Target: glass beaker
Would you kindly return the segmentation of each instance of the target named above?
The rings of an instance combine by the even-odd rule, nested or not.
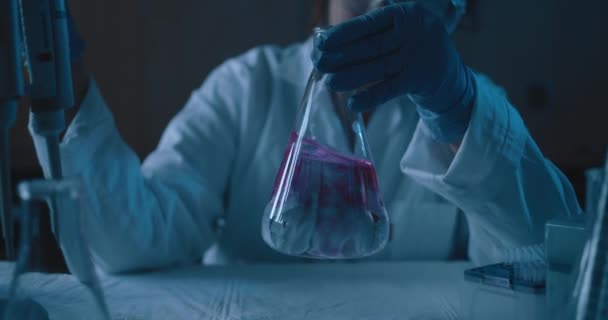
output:
[[[586,201],[587,223],[586,228],[589,235],[585,246],[576,267],[571,276],[569,289],[563,299],[564,310],[560,313],[560,319],[592,320],[601,319],[608,319],[608,154],[607,152],[603,168],[590,169],[586,172],[587,180]]]
[[[383,248],[387,242],[389,234],[388,218],[379,188],[362,118],[360,114],[352,112],[346,105],[349,94],[332,91],[327,85],[327,77],[313,70],[308,82],[295,127],[290,137],[274,186],[271,199],[266,207],[262,223],[262,234],[265,241],[271,248],[285,254],[304,257],[331,259],[359,258],[374,254]]]
[[[590,210],[595,212],[590,218],[588,226],[589,232],[589,237],[583,253],[579,267],[578,274],[573,296],[576,297],[576,319],[584,320],[589,319],[608,319],[608,313],[608,198],[608,153],[607,153],[603,170],[596,174],[599,181],[597,188],[600,191],[591,196],[591,201],[596,201],[596,204],[590,203]]]
[[[592,168],[585,171],[585,183],[586,181],[585,189],[585,205],[584,209],[589,217],[594,216],[599,202],[599,196],[601,192],[602,185],[604,172],[603,168]]]
[[[38,254],[40,249],[36,240],[40,230],[40,216],[44,210],[45,201],[56,210],[55,236],[60,247],[70,272],[87,288],[91,296],[82,298],[82,309],[87,311],[86,318],[109,320],[110,316],[100,283],[94,267],[89,249],[81,225],[80,217],[83,212],[83,194],[79,180],[40,180],[21,183],[18,187],[19,196],[24,201],[20,216],[21,230],[19,249],[17,255],[17,260],[8,292],[8,303],[4,310],[2,320],[21,319],[32,314],[41,315],[46,302],[44,294],[40,295],[36,286],[40,280],[40,273],[45,271],[39,264]],[[89,305],[92,300],[94,305]]]

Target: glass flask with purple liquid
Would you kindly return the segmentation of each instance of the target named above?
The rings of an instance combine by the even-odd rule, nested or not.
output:
[[[386,245],[389,235],[389,221],[378,185],[376,172],[373,164],[361,115],[352,112],[346,105],[348,94],[333,92],[326,85],[326,76],[313,71],[309,80],[304,98],[298,114],[296,126],[290,137],[274,186],[271,199],[266,207],[262,223],[262,234],[265,241],[271,248],[287,255],[325,259],[349,259],[369,256],[379,251]]]

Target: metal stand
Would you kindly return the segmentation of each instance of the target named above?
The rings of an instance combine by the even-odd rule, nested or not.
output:
[[[0,186],[1,190],[0,197],[0,214],[7,258],[10,260],[14,259],[14,252],[12,214],[12,198],[10,176],[10,157],[9,132],[15,120],[17,107],[20,99],[25,93],[25,83],[23,75],[23,61],[24,47],[19,0],[6,0],[0,2],[0,50],[0,154],[1,160],[0,167],[1,181]]]

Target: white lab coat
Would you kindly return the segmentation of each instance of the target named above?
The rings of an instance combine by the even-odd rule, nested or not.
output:
[[[83,211],[84,227],[97,264],[110,272],[159,267],[192,262],[204,256],[204,262],[282,262],[297,259],[280,255],[266,246],[261,237],[261,218],[294,123],[307,78],[312,68],[309,58],[311,40],[285,48],[270,46],[259,47],[226,62],[213,71],[201,87],[193,92],[185,107],[169,124],[156,150],[142,163],[120,136],[111,114],[93,80],[79,112],[67,130],[61,146],[65,175],[80,177],[88,189],[87,209]],[[516,110],[509,103],[503,91],[483,76],[476,75],[477,95],[469,128],[458,151],[431,139],[408,98],[394,100],[378,108],[368,123],[368,137],[388,213],[393,225],[392,240],[382,252],[371,258],[394,260],[414,259],[437,260],[468,257],[477,263],[492,262],[510,248],[542,242],[544,223],[551,217],[579,214],[579,208],[571,185],[558,169],[545,159],[528,132]],[[48,171],[40,137],[33,136],[43,168]]]

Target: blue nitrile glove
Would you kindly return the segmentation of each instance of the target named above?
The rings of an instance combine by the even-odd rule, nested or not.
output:
[[[68,33],[70,49],[70,56],[72,62],[80,62],[86,48],[86,44],[78,31],[73,18],[68,8],[67,21]]]
[[[415,2],[407,2],[381,8],[343,23],[317,34],[312,59],[317,70],[328,74],[328,83],[335,91],[346,91],[357,90],[349,101],[349,106],[356,111],[365,111],[396,97],[407,94],[416,105],[421,118],[437,141],[451,143],[461,141],[467,129],[476,92],[475,82],[472,71],[464,64],[455,48],[442,22],[434,15]]]

